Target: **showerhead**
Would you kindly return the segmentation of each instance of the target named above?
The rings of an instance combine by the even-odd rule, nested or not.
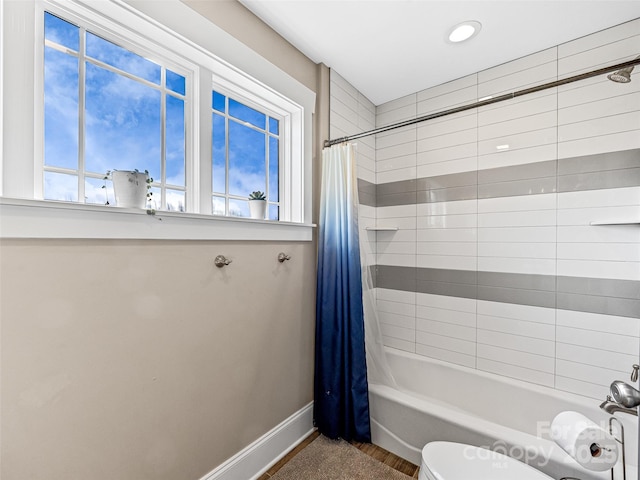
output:
[[[640,391],[622,381],[618,380],[613,382],[610,387],[610,391],[615,401],[627,408],[634,408],[640,405]]]
[[[607,78],[612,81],[618,83],[629,83],[631,80],[631,74],[634,69],[633,65],[621,69],[608,75]],[[640,55],[634,59],[636,60],[640,59]]]
[[[629,67],[631,68],[626,68],[612,73],[607,76],[608,79],[617,83],[629,83],[631,80],[631,73],[634,67]]]

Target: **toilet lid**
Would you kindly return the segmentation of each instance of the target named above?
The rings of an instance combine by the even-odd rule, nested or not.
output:
[[[438,441],[429,443],[423,448],[422,455],[423,468],[427,469],[436,480],[547,480],[552,478],[526,464],[505,455],[485,449],[464,444]]]

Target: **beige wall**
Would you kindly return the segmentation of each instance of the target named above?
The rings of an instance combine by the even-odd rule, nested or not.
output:
[[[1,442],[0,477],[4,480],[143,479],[196,480],[312,401],[313,341],[315,305],[315,243],[147,241],[4,240],[0,242]],[[261,37],[269,48],[268,59],[317,92],[319,107],[316,113],[314,158],[327,132],[328,79],[326,67],[315,65],[299,53],[292,57],[290,45],[263,25],[257,35],[238,28],[232,33],[249,46]],[[256,25],[256,17],[234,2],[206,15],[224,28],[235,22],[246,21]],[[212,264],[217,253],[234,259],[230,266],[220,270]],[[230,2],[187,2],[201,11]],[[275,259],[280,250],[291,255],[292,260],[281,265]]]
[[[310,89],[316,91],[316,85],[315,64],[236,0],[180,0],[206,18],[212,21],[225,31],[241,41],[253,50],[295,78]]]

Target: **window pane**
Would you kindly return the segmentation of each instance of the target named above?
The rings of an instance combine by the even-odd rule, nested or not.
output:
[[[279,206],[270,204],[269,206],[268,219],[271,220],[279,220]]]
[[[212,137],[213,139],[212,158],[213,191],[217,193],[226,193],[226,145],[225,122],[225,118],[217,114],[213,114],[213,128]]]
[[[185,77],[174,72],[168,69],[166,71],[166,87],[170,90],[185,96]]]
[[[226,215],[225,198],[226,197],[222,197],[214,196],[212,199],[212,213],[215,215]]]
[[[255,110],[243,104],[232,99],[229,99],[229,115],[230,115],[238,119],[253,125],[264,130],[266,127],[266,115]]]
[[[45,32],[45,39],[55,42],[77,52],[79,49],[79,29],[78,27],[47,12],[45,12],[44,20]]]
[[[250,193],[257,190],[264,192],[266,185],[265,134],[244,125],[229,121],[229,194],[247,198]]]
[[[269,201],[275,202],[279,201],[279,142],[277,138],[273,137],[269,137]]]
[[[185,204],[185,195],[184,191],[170,190],[166,190],[167,200],[167,211],[175,211],[182,212],[186,211]]]
[[[58,200],[72,202],[78,202],[78,176],[45,171],[44,174],[44,199],[49,200]]]
[[[113,186],[111,181],[106,181],[107,185],[104,189],[105,181],[101,179],[91,178],[85,177],[85,203],[106,205],[107,201],[112,205],[115,205],[115,199],[113,191]]]
[[[77,58],[46,47],[44,61],[45,74],[44,97],[45,102],[44,135],[45,165],[62,167],[74,169],[78,169],[78,62]]]
[[[172,185],[181,186],[185,186],[185,134],[184,111],[184,101],[167,94],[166,101],[166,183]]]
[[[278,135],[279,133],[279,121],[273,118],[269,118],[269,132],[273,134]]]
[[[233,199],[229,199],[229,215],[239,217],[250,217],[249,207],[248,205],[248,201],[239,200]]]
[[[86,170],[97,173],[115,169],[124,170],[149,170],[151,177],[160,180],[161,147],[160,92],[135,81],[88,63],[86,70],[86,137],[85,144]]]
[[[161,67],[155,63],[148,60],[117,45],[87,31],[86,40],[86,51],[87,55],[110,65],[159,85],[161,77]]]
[[[223,113],[225,112],[225,101],[226,97],[214,91],[213,94],[212,103],[212,107],[213,109]]]

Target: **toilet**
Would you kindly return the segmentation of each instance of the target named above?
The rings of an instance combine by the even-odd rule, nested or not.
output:
[[[419,480],[552,480],[552,478],[530,466],[513,458],[486,449],[459,443],[436,441],[427,444],[422,451],[422,462],[420,470]]]

